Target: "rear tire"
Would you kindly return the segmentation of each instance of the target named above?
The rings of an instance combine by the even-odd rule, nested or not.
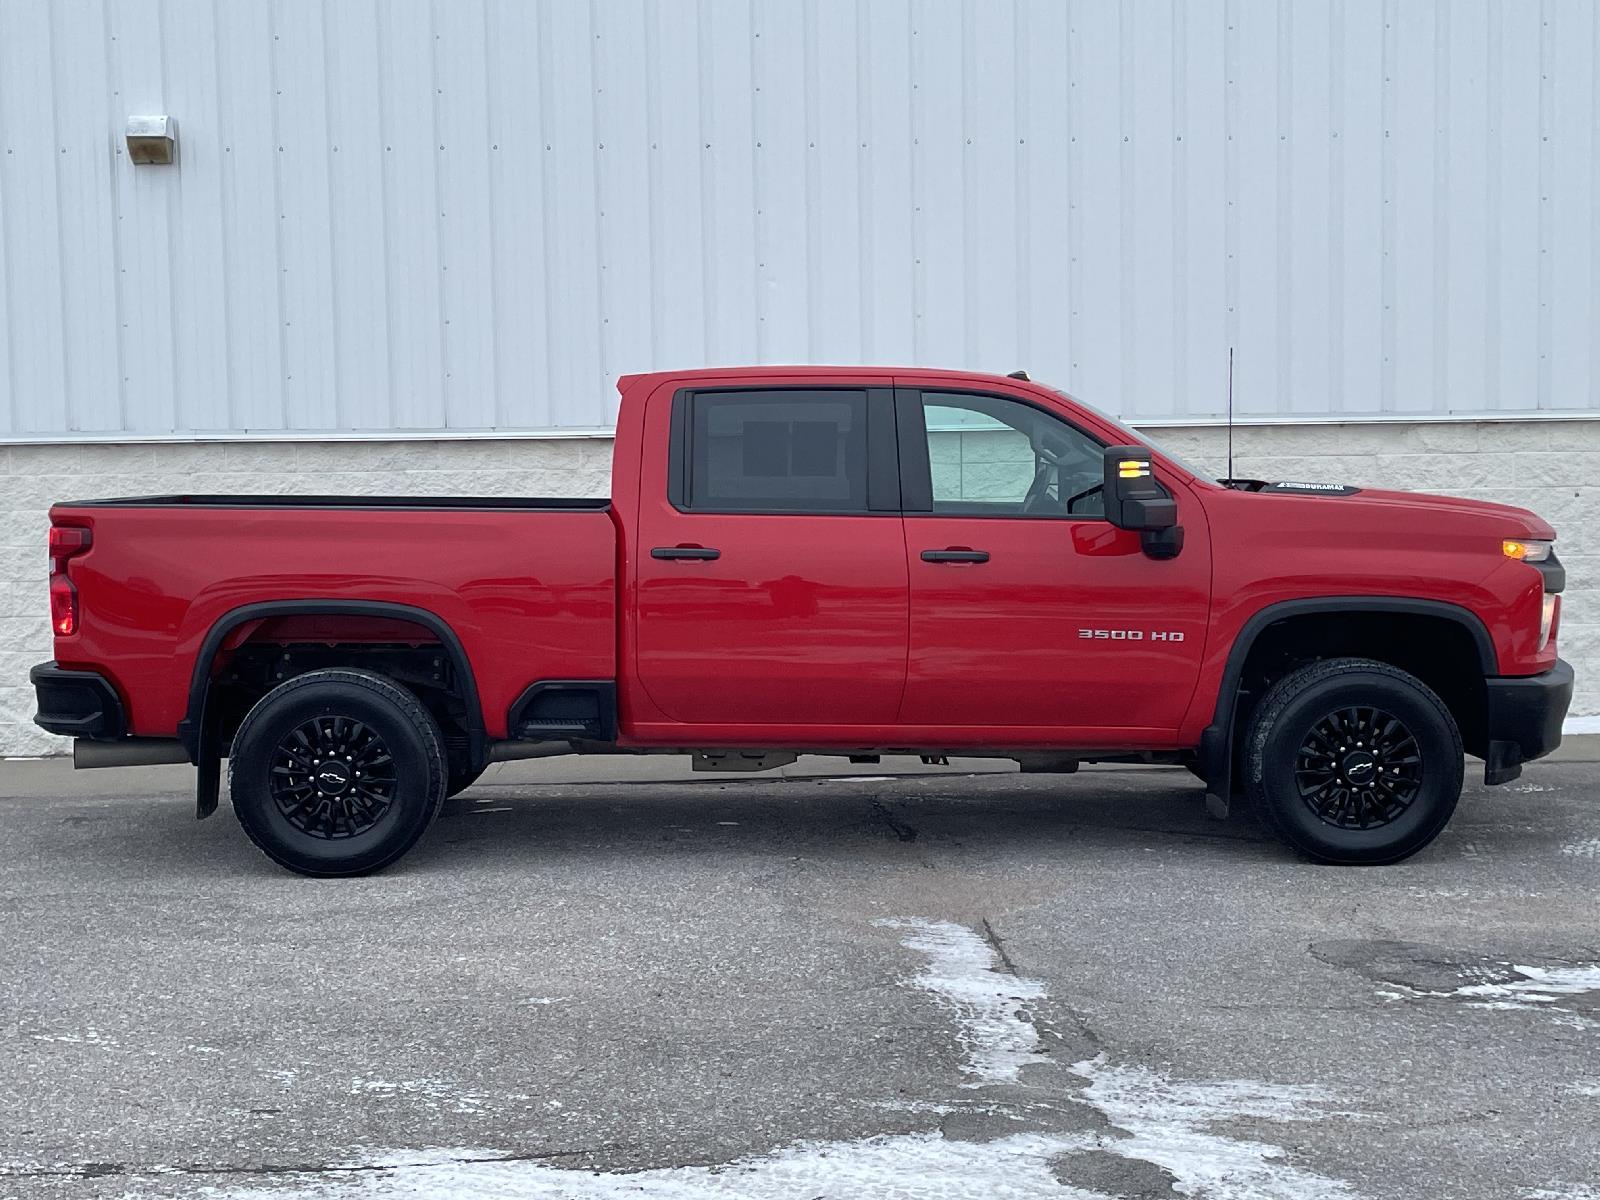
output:
[[[307,876],[333,877],[367,874],[392,864],[418,841],[443,802],[448,769],[438,724],[414,694],[379,674],[351,669],[329,669],[296,676],[271,691],[252,707],[235,733],[229,761],[230,794],[236,815],[251,841],[277,864]]]
[[[1326,863],[1379,865],[1401,861],[1428,845],[1444,828],[1456,808],[1463,782],[1463,747],[1455,720],[1440,698],[1420,680],[1388,664],[1356,657],[1317,662],[1290,672],[1267,692],[1250,720],[1244,747],[1245,790],[1257,815],[1272,833],[1310,858]]]

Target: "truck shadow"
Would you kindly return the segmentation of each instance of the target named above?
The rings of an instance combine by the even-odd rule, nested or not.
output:
[[[427,870],[514,859],[526,862],[613,855],[736,856],[803,856],[830,859],[945,860],[941,866],[993,855],[1065,861],[1094,858],[1117,848],[1177,848],[1221,858],[1282,859],[1286,853],[1240,812],[1223,822],[1207,817],[1199,784],[1182,771],[1122,770],[1075,776],[959,775],[760,780],[751,779],[540,787],[510,785],[474,787],[448,803],[423,843],[394,870]]]

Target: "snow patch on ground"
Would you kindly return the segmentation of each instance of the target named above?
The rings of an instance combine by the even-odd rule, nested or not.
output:
[[[1022,1133],[983,1143],[951,1141],[936,1132],[874,1137],[848,1143],[805,1143],[719,1165],[671,1167],[624,1173],[595,1173],[467,1151],[443,1151],[428,1155],[402,1154],[361,1164],[362,1169],[332,1179],[307,1177],[291,1190],[253,1188],[219,1193],[229,1200],[281,1200],[286,1195],[353,1200],[399,1200],[410,1197],[450,1200],[811,1200],[815,1197],[897,1200],[932,1196],[950,1200],[1109,1200],[1104,1195],[1060,1183],[1050,1168],[1051,1159],[1090,1147],[1086,1135]]]
[[[930,963],[910,980],[930,992],[954,1012],[958,1022],[958,1038],[968,1057],[961,1070],[970,1077],[967,1087],[1001,1083],[1016,1083],[1024,1066],[1051,1061],[1039,1051],[1040,1041],[1028,1004],[1044,999],[1046,991],[1041,982],[999,972],[1000,960],[991,946],[972,930],[953,922],[882,918],[873,924],[903,931],[902,945],[927,956]]]
[[[1485,981],[1467,984],[1448,991],[1416,987],[1393,980],[1377,990],[1377,995],[1386,1000],[1461,1000],[1466,1006],[1495,1011],[1543,1012],[1562,1025],[1582,1029],[1596,1028],[1596,1022],[1563,1006],[1559,1001],[1600,991],[1600,964],[1546,967],[1508,964],[1492,968],[1475,968],[1467,974]]]
[[[1211,1132],[1208,1126],[1219,1122],[1245,1119],[1296,1122],[1320,1120],[1328,1114],[1317,1106],[1331,1099],[1324,1089],[1308,1085],[1278,1085],[1246,1080],[1192,1083],[1174,1081],[1141,1067],[1109,1065],[1104,1055],[1074,1065],[1073,1071],[1090,1082],[1082,1097],[1131,1137],[1104,1141],[1103,1150],[1157,1164],[1174,1176],[1178,1193],[1224,1200],[1348,1200],[1356,1194],[1343,1182],[1284,1162],[1281,1147]]]
[[[1600,838],[1592,838],[1568,844],[1562,846],[1562,853],[1566,855],[1585,858],[1600,858]]]
[[[1539,967],[1516,965],[1511,968],[1523,978],[1464,986],[1447,995],[1468,998],[1471,1006],[1502,1010],[1531,1010],[1547,1005],[1554,1006],[1559,999],[1600,990],[1600,966]]]

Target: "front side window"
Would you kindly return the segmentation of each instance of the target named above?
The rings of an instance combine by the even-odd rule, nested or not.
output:
[[[1060,419],[1020,401],[975,394],[923,392],[923,412],[927,436],[934,514],[987,516],[1104,517],[1102,444]]]
[[[690,510],[819,513],[867,510],[867,396],[863,390],[777,390],[693,394],[689,399],[689,469],[685,496]]]

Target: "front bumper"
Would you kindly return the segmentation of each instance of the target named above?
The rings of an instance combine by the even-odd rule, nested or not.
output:
[[[1487,743],[1485,757],[1485,784],[1506,783],[1520,776],[1522,763],[1546,755],[1560,745],[1563,722],[1569,707],[1574,686],[1574,670],[1567,662],[1558,660],[1555,666],[1544,673],[1521,677],[1492,677],[1486,680],[1487,700]]]
[[[35,723],[49,732],[69,737],[114,740],[125,736],[127,729],[126,717],[120,697],[110,682],[97,672],[64,669],[52,661],[36,665],[30,672],[30,680],[36,691],[38,710],[34,718]]]

